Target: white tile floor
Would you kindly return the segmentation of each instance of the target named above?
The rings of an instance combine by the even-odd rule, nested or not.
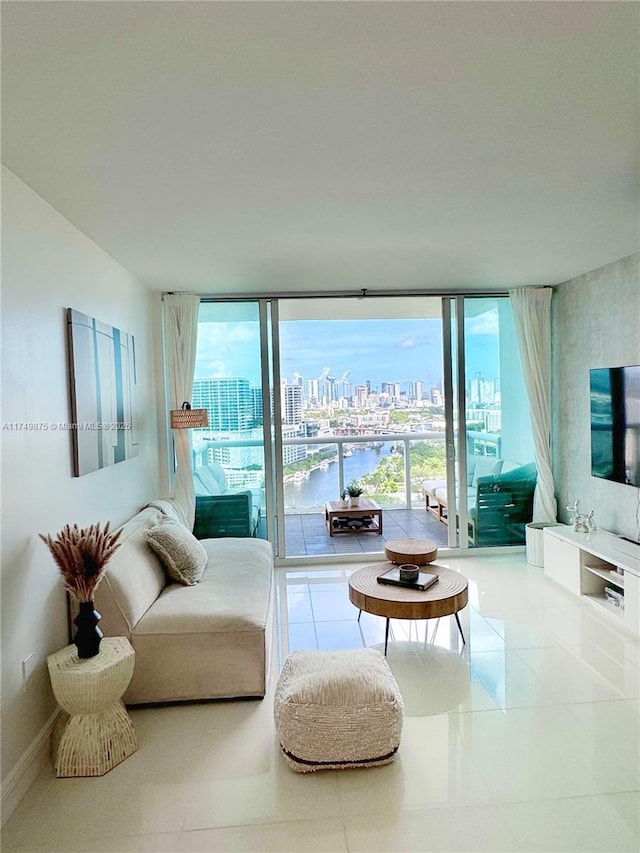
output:
[[[134,710],[132,714],[141,749],[103,778],[58,780],[44,771],[2,831],[2,851],[18,851],[323,851],[640,851],[640,643],[548,579],[519,555],[438,560],[470,578],[470,604],[461,617],[468,643],[462,650],[452,617],[428,623],[394,622],[388,658],[405,700],[405,721],[398,760],[387,767],[298,775],[289,770],[278,753],[272,718],[273,685],[279,666],[275,663],[270,694],[261,702],[223,702]],[[280,657],[289,649],[381,646],[385,620],[363,614],[360,624],[346,593],[346,577],[356,566],[300,571],[279,574],[279,614],[288,614]]]

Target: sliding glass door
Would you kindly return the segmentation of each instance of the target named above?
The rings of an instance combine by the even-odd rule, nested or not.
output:
[[[267,539],[266,509],[272,500],[268,467],[269,442],[264,439],[271,434],[270,425],[265,419],[265,381],[264,368],[269,366],[270,333],[258,301],[232,303],[202,302],[199,311],[197,356],[191,405],[208,411],[209,427],[192,430],[193,467],[196,496],[219,498],[216,518],[221,526],[231,509],[225,512],[225,498],[246,491],[250,497],[251,533]],[[212,530],[220,535],[225,535],[226,528]],[[270,397],[267,372],[266,400]],[[236,501],[234,511],[241,505]]]
[[[386,538],[429,537],[444,547],[447,543],[447,528],[426,512],[423,482],[439,479],[444,486],[445,468],[441,304],[437,297],[398,297],[366,299],[279,300],[279,362],[281,402],[282,470],[286,556],[298,556],[381,553]],[[376,535],[374,520],[331,519],[338,529],[328,531],[324,509],[328,502],[338,501],[345,488],[354,481],[363,491],[364,497],[383,508],[385,538]]]
[[[252,534],[271,540],[278,558],[381,554],[386,540],[394,538],[429,538],[441,548],[479,547],[523,542],[526,511],[526,485],[519,481],[508,495],[502,483],[486,477],[520,468],[533,458],[528,412],[508,298],[402,297],[203,301],[200,311],[197,359],[192,405],[209,410],[209,428],[192,431],[195,492],[249,492],[260,521]],[[325,507],[338,499],[352,481],[384,511],[384,537],[365,518],[354,529],[334,531],[327,528]],[[220,475],[218,486],[212,485],[211,472]]]
[[[525,539],[525,524],[531,520],[535,472],[529,409],[509,297],[460,297],[445,298],[442,313],[450,333],[445,336],[445,363],[449,368],[447,400],[449,400],[447,445],[449,452],[448,488],[454,497],[450,507],[450,519],[456,518],[456,525],[449,523],[449,545],[460,548],[523,544]]]

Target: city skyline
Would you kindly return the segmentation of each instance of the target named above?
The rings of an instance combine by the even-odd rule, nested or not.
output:
[[[305,382],[329,375],[338,380],[345,378],[353,386],[366,384],[367,380],[378,385],[387,382],[407,383],[421,381],[427,388],[439,386],[442,381],[442,324],[439,318],[399,320],[298,320],[281,322],[279,329],[280,338],[281,378],[294,383],[301,376]],[[246,377],[253,385],[260,385],[260,343],[258,322],[200,323],[195,379]],[[498,325],[488,313],[467,321],[467,361],[470,377],[480,372],[489,380],[499,377]]]

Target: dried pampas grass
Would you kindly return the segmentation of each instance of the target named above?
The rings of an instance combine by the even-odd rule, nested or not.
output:
[[[87,528],[79,529],[77,525],[67,525],[54,538],[40,534],[40,538],[45,542],[60,570],[66,589],[80,602],[88,602],[92,600],[96,588],[103,576],[108,562],[120,545],[119,540],[122,531],[111,533],[109,521],[102,530],[99,522]]]

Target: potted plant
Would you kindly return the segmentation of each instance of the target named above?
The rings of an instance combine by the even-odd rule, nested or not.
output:
[[[343,507],[346,508],[348,507],[348,502],[349,494],[347,489],[346,488],[341,492],[340,496],[340,500]]]
[[[347,486],[347,491],[349,498],[350,506],[355,507],[359,506],[360,498],[364,491],[362,487],[353,479]]]
[[[87,528],[79,529],[77,525],[67,525],[57,535],[55,539],[48,535],[40,537],[48,547],[61,573],[66,589],[79,603],[79,612],[74,622],[78,629],[74,638],[74,642],[78,650],[78,657],[85,659],[98,655],[102,633],[97,625],[101,615],[94,610],[93,595],[105,572],[107,564],[120,544],[119,539],[122,531],[111,533],[108,521],[103,530],[98,522]]]

